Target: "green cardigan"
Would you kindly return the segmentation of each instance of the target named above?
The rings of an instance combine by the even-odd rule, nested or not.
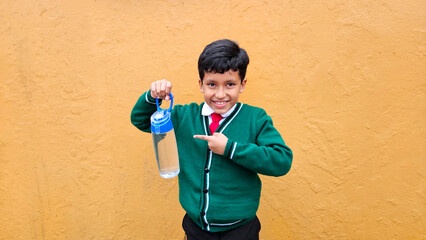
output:
[[[179,197],[181,205],[193,221],[204,230],[215,232],[225,231],[239,226],[254,218],[258,209],[261,191],[261,181],[257,173],[273,176],[280,176],[286,174],[290,169],[292,161],[292,152],[285,144],[280,134],[274,127],[271,119],[263,109],[243,104],[238,102],[234,111],[220,125],[216,131],[224,134],[228,139],[225,150],[224,155],[219,155],[210,151],[206,141],[192,138],[196,135],[210,135],[208,117],[201,114],[203,104],[192,103],[188,105],[175,105],[171,115],[178,147],[180,170],[179,177]],[[153,99],[148,91],[141,96],[134,107],[131,114],[131,122],[140,130],[150,133],[150,117],[156,110],[155,98]]]

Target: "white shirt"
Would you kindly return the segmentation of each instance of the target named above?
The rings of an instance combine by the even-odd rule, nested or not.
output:
[[[204,116],[209,116],[209,123],[210,125],[212,121],[211,114],[215,112],[214,111],[207,103],[204,103],[201,114]],[[227,117],[233,112],[236,107],[237,104],[235,104],[232,108],[225,113],[220,115],[223,117],[219,122],[220,125],[226,118]]]

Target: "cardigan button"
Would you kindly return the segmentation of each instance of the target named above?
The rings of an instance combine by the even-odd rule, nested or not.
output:
[[[203,210],[200,214],[202,217],[205,216],[205,212]]]
[[[207,169],[206,167],[204,170],[205,173],[208,173],[209,171],[208,167]]]
[[[204,189],[203,192],[205,194],[209,193],[208,192],[208,189]]]

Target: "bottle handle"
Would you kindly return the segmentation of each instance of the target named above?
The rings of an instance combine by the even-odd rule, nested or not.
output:
[[[169,109],[166,111],[170,112],[171,112],[171,111],[173,104],[173,96],[171,92],[169,94],[171,101],[171,103]],[[156,101],[157,111],[160,111],[161,110],[159,105],[158,98],[156,98]]]

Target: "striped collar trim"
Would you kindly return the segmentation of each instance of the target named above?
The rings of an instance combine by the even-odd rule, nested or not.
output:
[[[238,114],[242,108],[244,104],[240,103],[237,103],[237,105],[235,109],[231,115],[225,119],[225,120],[219,127],[218,132],[222,133],[226,128],[233,120]]]
[[[234,110],[220,125],[216,131],[217,132],[222,133],[238,114],[242,108],[244,104],[240,103],[237,103]],[[206,133],[206,135],[211,135],[214,133],[210,133],[210,131],[208,127],[207,126],[209,125],[208,116],[203,116],[204,124],[204,129]]]

